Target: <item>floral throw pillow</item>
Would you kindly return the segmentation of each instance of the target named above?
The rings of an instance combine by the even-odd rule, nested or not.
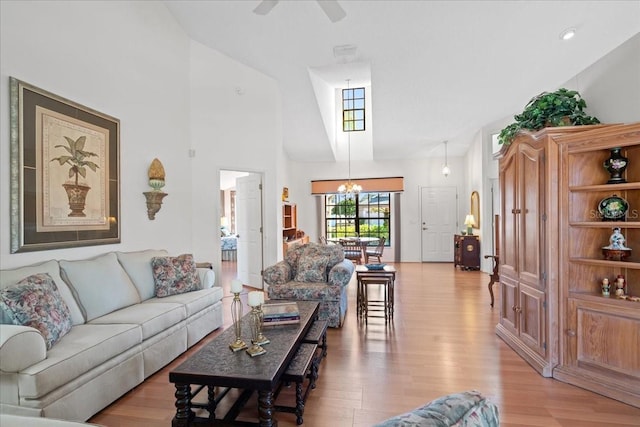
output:
[[[327,280],[326,270],[329,259],[324,256],[307,257],[303,256],[298,259],[297,272],[294,280],[298,282],[326,282]]]
[[[166,297],[172,295],[179,294],[196,290],[200,288],[200,281],[193,256],[190,254],[186,254],[176,257],[154,257],[151,262],[155,286],[156,297]]]
[[[39,330],[45,339],[47,350],[51,349],[61,338],[71,330],[72,322],[69,308],[62,298],[54,281],[48,273],[40,273],[28,277],[13,285],[6,287],[0,291],[0,308],[6,317],[10,318],[13,324],[33,327]]]

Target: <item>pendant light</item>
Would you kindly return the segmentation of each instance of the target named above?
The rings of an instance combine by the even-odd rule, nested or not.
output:
[[[348,181],[342,184],[338,188],[338,192],[347,196],[359,194],[362,190],[362,186],[351,181],[351,157],[350,138],[351,130],[348,130],[347,133],[348,155]],[[347,78],[347,89],[349,89],[349,81]],[[344,99],[343,101],[343,112],[344,110]],[[343,118],[344,121],[344,115]]]
[[[449,166],[448,165],[447,144],[447,141],[444,141],[445,151],[445,161],[444,165],[442,169],[442,173],[446,178],[451,172],[451,170]]]

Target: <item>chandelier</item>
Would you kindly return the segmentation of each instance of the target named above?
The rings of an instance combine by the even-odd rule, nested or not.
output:
[[[350,132],[347,133],[348,151],[348,181],[342,184],[338,188],[338,192],[346,195],[357,194],[362,191],[362,186],[356,183],[352,182],[351,177],[351,167]]]
[[[351,181],[351,155],[350,140],[351,130],[347,130],[348,157],[348,181],[342,184],[338,188],[338,192],[342,194],[349,195],[356,195],[362,191],[362,186]],[[347,78],[347,89],[349,89],[349,81]]]

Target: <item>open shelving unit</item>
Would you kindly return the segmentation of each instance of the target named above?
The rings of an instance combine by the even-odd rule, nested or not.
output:
[[[286,254],[287,250],[293,246],[299,244],[309,243],[309,237],[306,235],[299,238],[297,236],[298,231],[297,224],[297,208],[296,204],[288,202],[283,202],[282,208],[283,240],[283,254]]]
[[[610,296],[603,296],[600,287],[603,278],[608,278],[612,285],[619,274],[626,278],[628,295],[640,296],[640,124],[610,126],[584,133],[558,138],[560,171],[559,178],[560,255],[559,272],[559,362],[552,373],[555,378],[599,393],[640,408],[640,302],[620,299],[614,295],[615,285]],[[626,245],[632,249],[630,257],[623,261],[606,260],[601,249],[608,244],[613,227],[619,227],[626,239]],[[624,219],[620,221],[604,221],[598,210],[599,201],[614,194],[628,201],[629,208]],[[626,183],[606,184],[610,176],[602,164],[611,156],[611,149],[619,147],[628,159],[628,166],[625,172]]]

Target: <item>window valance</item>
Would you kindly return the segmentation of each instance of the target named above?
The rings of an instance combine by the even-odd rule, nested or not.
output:
[[[364,192],[403,192],[404,181],[404,177],[385,177],[383,178],[374,178],[352,179],[351,181],[362,186]],[[315,180],[311,181],[311,195],[319,195],[337,193],[337,188],[346,181],[344,179],[338,179],[334,180]]]

